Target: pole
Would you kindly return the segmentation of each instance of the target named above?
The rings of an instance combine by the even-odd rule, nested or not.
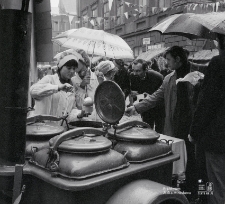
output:
[[[38,78],[38,72],[36,58],[36,51],[35,34],[35,30],[34,21],[35,17],[34,6],[34,0],[31,0],[30,3],[32,19],[31,26],[31,44],[30,61],[30,70],[29,83],[29,87],[33,84],[37,82]],[[30,107],[32,106],[32,102],[31,97],[28,91],[28,107]]]
[[[26,3],[24,7],[25,11],[11,9],[1,10],[0,15],[0,47],[3,49],[0,49],[0,79],[1,83],[0,90],[1,95],[0,96],[0,165],[14,166],[16,164],[24,164],[25,160],[25,141],[26,129],[27,103],[28,99],[27,96],[29,81],[30,48],[31,40],[31,14],[27,12],[28,7]]]

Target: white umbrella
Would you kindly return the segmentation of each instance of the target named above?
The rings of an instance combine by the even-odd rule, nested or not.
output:
[[[106,57],[118,59],[134,59],[133,52],[127,43],[120,37],[116,35],[109,33],[106,32],[102,30],[88,29],[90,28],[81,27],[83,28],[69,30],[53,38],[53,41],[61,46],[68,48],[78,49],[82,49],[87,53],[93,55],[105,56]]]

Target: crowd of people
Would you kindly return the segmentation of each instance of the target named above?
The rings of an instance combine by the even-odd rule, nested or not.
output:
[[[150,63],[138,58],[128,65],[126,68],[123,59],[110,59],[102,61],[94,67],[92,67],[88,55],[82,50],[75,50],[71,52],[64,51],[59,57],[57,67],[57,73],[45,76],[30,88],[30,93],[35,102],[34,111],[30,114],[45,114],[60,117],[67,114],[69,115],[68,120],[73,121],[82,120],[101,121],[94,108],[92,113],[86,115],[83,108],[84,99],[88,97],[94,99],[95,91],[99,84],[106,80],[112,80],[118,84],[123,92],[125,99],[129,99],[129,103],[125,111],[125,115],[130,116],[134,114],[140,114],[143,121],[147,123],[159,133],[174,137],[183,139],[186,144],[188,161],[187,159],[186,178],[187,191],[191,192],[194,197],[197,197],[197,180],[202,179],[213,183],[214,187],[214,194],[209,197],[209,203],[224,203],[225,197],[225,138],[224,134],[225,126],[225,73],[224,69],[225,65],[225,36],[218,35],[220,55],[212,59],[208,67],[204,69],[204,74],[196,70],[192,64],[188,61],[188,52],[181,47],[174,46],[166,50],[164,56],[167,62],[167,67],[160,69],[155,58]],[[207,170],[207,178],[202,178],[202,173]],[[140,95],[144,96],[141,100],[137,97]]]

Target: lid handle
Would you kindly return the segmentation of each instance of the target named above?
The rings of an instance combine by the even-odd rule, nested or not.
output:
[[[101,130],[95,129],[97,128],[90,128],[84,127],[86,128],[78,128],[70,130],[64,133],[63,133],[56,138],[56,140],[51,143],[50,144],[50,150],[55,151],[57,150],[57,148],[62,142],[71,138],[75,138],[85,134],[92,134],[101,135],[105,135],[105,132]]]
[[[139,125],[147,128],[151,128],[152,127],[148,124],[144,122],[136,120],[131,120],[133,121],[127,121],[118,125],[117,125],[113,127],[117,130],[122,129],[126,127],[133,126],[131,127],[139,126]]]

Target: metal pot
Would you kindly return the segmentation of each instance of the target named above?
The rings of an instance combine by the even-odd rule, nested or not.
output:
[[[143,162],[165,156],[172,153],[172,149],[171,145],[166,144],[162,142],[158,141],[159,135],[156,131],[152,130],[150,126],[146,123],[139,121],[130,121],[118,124],[124,113],[125,109],[125,101],[124,96],[121,90],[115,83],[108,81],[100,84],[95,93],[95,98],[96,110],[101,119],[107,123],[111,124],[114,127],[108,130],[108,138],[113,141],[113,149],[121,153],[125,153],[128,161],[133,162]]]
[[[57,121],[61,120],[63,118],[59,118],[52,116],[47,116],[38,115],[38,116],[30,117],[27,119],[26,134],[26,142],[25,157],[27,158],[31,158],[32,152],[32,148],[34,147],[38,149],[44,148],[49,146],[49,141],[51,138],[64,132],[64,127],[61,126],[54,122],[46,122],[46,120]]]
[[[78,128],[66,132],[60,135],[53,138],[49,141],[49,147],[37,151],[34,148],[33,156],[29,163],[35,164],[35,165],[48,170],[55,175],[65,177],[76,179],[82,179],[113,171],[121,169],[129,166],[129,164],[123,155],[111,149],[112,142],[104,137],[105,132],[97,129],[91,128]]]

